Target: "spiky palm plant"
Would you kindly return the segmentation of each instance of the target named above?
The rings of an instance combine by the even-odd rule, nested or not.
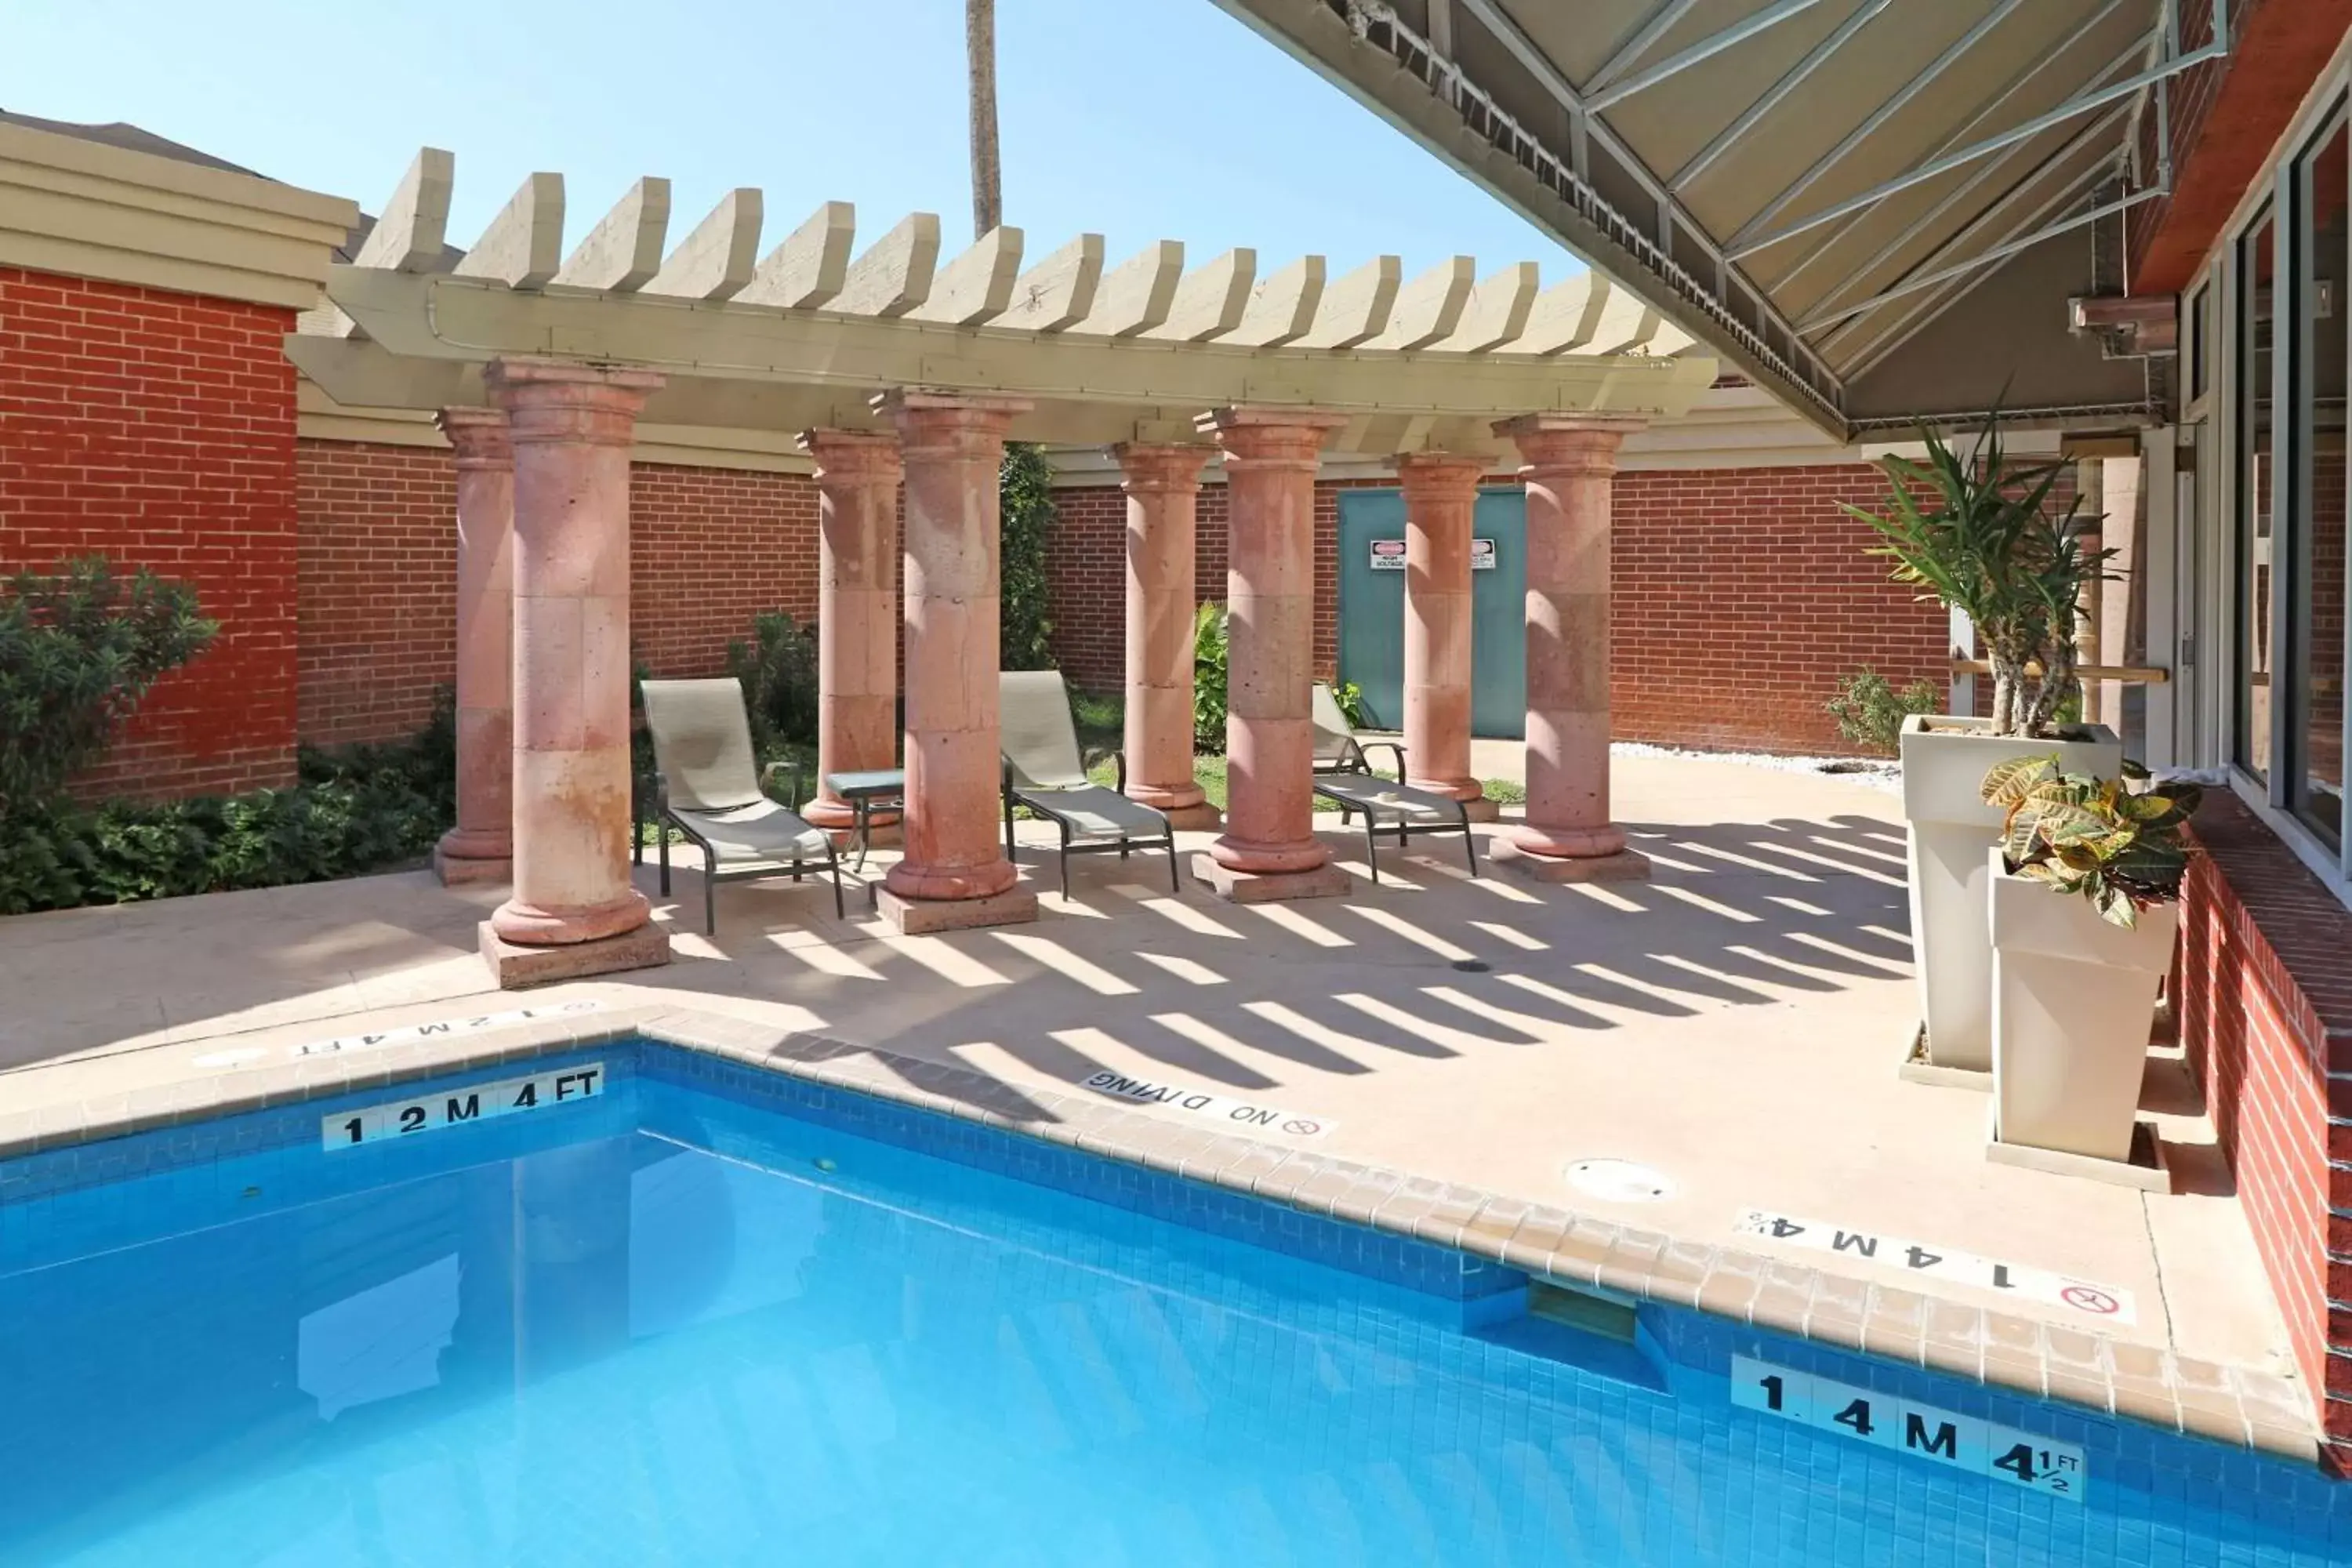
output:
[[[1993,678],[1992,725],[1996,734],[2047,735],[2067,700],[2078,689],[2074,641],[2081,597],[2115,552],[2087,550],[2079,496],[2056,511],[2050,499],[2065,468],[2059,463],[2015,467],[2003,451],[1997,416],[1965,457],[1936,432],[1924,432],[1927,451],[1924,463],[1891,455],[1880,459],[1892,487],[1891,509],[1883,515],[1843,501],[1842,508],[1876,531],[1885,542],[1871,552],[1894,560],[1893,579],[1923,589],[1919,596],[1967,614],[1983,642]]]

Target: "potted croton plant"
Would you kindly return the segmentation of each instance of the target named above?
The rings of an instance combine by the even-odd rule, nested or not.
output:
[[[2179,921],[2179,894],[2190,851],[2183,831],[2200,793],[2187,784],[2147,784],[2145,771],[2126,763],[2125,778],[2101,778],[2065,772],[2055,754],[2000,763],[1981,782],[1981,801],[2005,816],[2000,842],[1989,852],[1996,1137],[1999,1142],[2119,1163],[2128,1160],[2158,984],[2170,966]]]
[[[1884,542],[1872,552],[1895,561],[1894,578],[1970,618],[1991,669],[1992,700],[1989,716],[1916,715],[1906,721],[1898,739],[1908,842],[1910,917],[1922,1016],[1904,1062],[1906,1077],[1988,1087],[1992,1061],[1991,956],[1988,937],[1986,852],[2001,826],[2002,813],[1984,802],[1978,787],[1989,770],[2003,761],[2057,752],[2066,772],[2113,777],[2122,762],[2119,742],[2106,727],[2067,721],[2079,700],[2075,645],[2079,605],[2112,552],[2087,549],[2079,497],[2060,510],[2051,500],[2064,464],[2015,465],[2003,452],[1997,418],[1966,455],[1930,432],[1924,463],[1889,455],[1880,460],[1892,483],[1891,507],[1883,515],[1849,505],[1844,510],[1874,527]]]

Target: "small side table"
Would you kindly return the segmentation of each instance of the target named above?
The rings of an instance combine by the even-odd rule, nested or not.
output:
[[[823,788],[852,805],[859,849],[855,869],[861,873],[870,847],[871,816],[876,806],[903,808],[906,775],[900,769],[838,773],[824,775]]]

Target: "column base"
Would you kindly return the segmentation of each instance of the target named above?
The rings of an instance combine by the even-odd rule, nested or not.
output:
[[[1220,831],[1224,824],[1222,811],[1203,801],[1195,804],[1166,810],[1165,814],[1174,828],[1181,830]]]
[[[479,950],[499,989],[517,989],[604,973],[657,966],[672,962],[670,936],[665,927],[650,921],[630,931],[593,941],[553,946],[526,946],[510,942],[499,936],[488,921],[478,926]]]
[[[1462,802],[1467,819],[1474,823],[1492,823],[1500,819],[1500,807],[1496,802],[1482,795]]]
[[[1653,872],[1649,858],[1636,850],[1621,850],[1612,854],[1570,858],[1535,854],[1505,837],[1493,841],[1489,850],[1489,861],[1536,881],[1550,884],[1649,879]]]
[[[1228,901],[1244,904],[1345,896],[1351,890],[1352,878],[1342,867],[1329,863],[1302,871],[1257,873],[1228,868],[1208,854],[1196,854],[1192,862],[1192,878]]]
[[[876,906],[879,915],[901,934],[908,935],[1028,923],[1040,918],[1036,894],[1019,887],[982,898],[958,900],[923,900],[905,898],[883,886],[876,889]]]
[[[511,855],[500,855],[494,858],[471,856],[453,851],[446,839],[436,847],[432,858],[433,869],[439,882],[446,886],[510,882],[512,878]]]

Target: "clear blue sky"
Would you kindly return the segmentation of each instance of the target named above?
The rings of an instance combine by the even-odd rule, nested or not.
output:
[[[45,118],[133,123],[287,182],[352,197],[373,211],[422,143],[457,154],[451,241],[467,246],[530,170],[562,172],[573,239],[639,174],[674,181],[673,239],[682,237],[730,186],[764,188],[770,244],[827,198],[855,202],[863,240],[916,207],[938,212],[950,255],[970,238],[961,0],[11,0],[0,36],[0,107]],[[1541,262],[1548,283],[1580,267],[1570,255],[1318,77],[1205,0],[999,0],[999,68],[1006,214],[1039,257],[1084,228],[1105,232],[1114,262],[1155,237],[1183,239],[1193,261],[1250,244],[1265,272],[1310,249],[1328,256],[1335,275],[1383,250],[1402,254],[1410,274],[1451,254]]]

